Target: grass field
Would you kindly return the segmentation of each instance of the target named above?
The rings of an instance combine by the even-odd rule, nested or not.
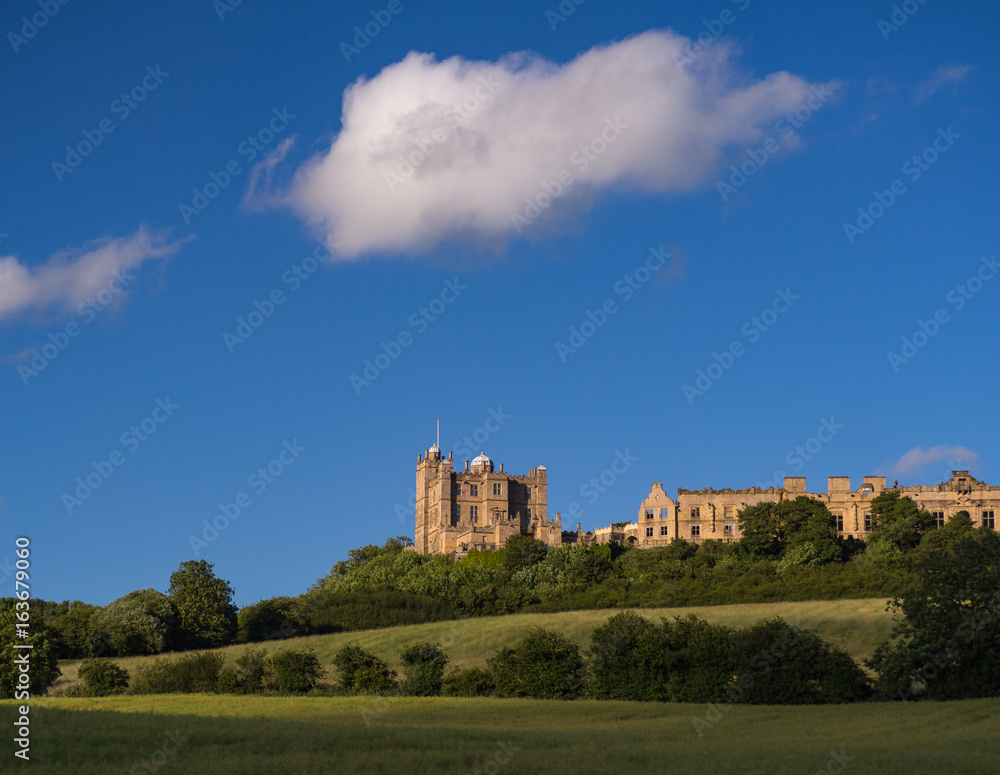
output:
[[[400,669],[399,655],[403,646],[420,641],[439,642],[450,656],[449,669],[483,665],[495,651],[518,640],[533,626],[541,626],[562,632],[583,647],[588,645],[591,631],[619,611],[606,609],[536,614],[520,614],[413,625],[387,629],[304,637],[256,645],[269,650],[288,647],[314,649],[321,663],[329,668],[334,653],[344,644],[356,643],[385,659],[393,669]],[[892,625],[892,616],[886,610],[886,600],[860,599],[675,608],[639,609],[640,613],[652,619],[693,613],[712,623],[739,626],[752,624],[762,619],[780,616],[793,625],[817,631],[826,641],[846,649],[857,661],[871,656],[877,644],[887,637]],[[58,690],[76,682],[77,662],[60,662],[63,675],[54,688]],[[147,658],[118,658],[118,663],[132,671]],[[232,646],[222,650],[234,657],[241,653],[245,646]]]
[[[647,703],[420,698],[307,698],[162,695],[81,700],[47,699],[33,701],[31,753],[33,771],[50,775],[107,775],[111,773],[210,773],[222,775],[315,775],[331,773],[501,773],[520,774],[659,773],[747,773],[845,773],[849,775],[995,774],[1000,760],[1000,700],[800,707],[723,707],[716,723],[708,726],[708,706]],[[11,722],[14,702],[2,702],[4,724]]]

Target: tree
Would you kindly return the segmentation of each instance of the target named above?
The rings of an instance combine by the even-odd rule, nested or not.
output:
[[[79,668],[78,675],[84,685],[87,696],[100,697],[123,693],[128,689],[130,680],[128,671],[108,659],[92,658],[84,661]]]
[[[395,685],[395,671],[390,671],[385,661],[357,645],[345,645],[335,653],[332,661],[339,673],[339,683],[343,689],[357,693],[381,693],[391,690]]]
[[[317,657],[312,651],[288,649],[272,653],[267,659],[268,673],[268,682],[271,687],[278,690],[299,693],[305,693],[317,686],[319,680],[323,677],[324,671]]]
[[[649,686],[649,676],[638,658],[640,638],[656,626],[647,619],[631,611],[624,611],[610,618],[605,624],[596,628],[591,635],[591,644],[587,653],[589,668],[590,692],[595,698],[625,700],[644,700]]]
[[[403,688],[406,694],[414,696],[435,696],[440,694],[444,676],[444,671],[449,659],[439,645],[428,643],[418,643],[407,647],[401,652],[401,658],[404,668],[404,679]]]
[[[508,573],[512,574],[524,568],[530,567],[544,560],[548,552],[548,545],[530,536],[517,534],[509,537],[504,548],[504,567]]]
[[[870,543],[883,543],[906,553],[918,545],[925,534],[936,526],[933,516],[908,497],[902,496],[898,490],[887,490],[872,499],[870,506],[871,524]]]
[[[88,625],[94,638],[108,644],[113,654],[123,656],[157,654],[174,647],[178,625],[178,615],[173,603],[166,595],[153,589],[145,589],[132,592],[116,600],[93,615]]]
[[[879,646],[866,664],[877,672],[880,690],[887,697],[949,699],[997,696],[1000,692],[1000,534],[987,527],[975,529],[959,521],[929,536],[914,555],[912,563],[916,581],[891,603],[892,608],[904,616],[894,627],[892,638]]]
[[[842,558],[842,551],[838,542],[835,518],[823,503],[807,496],[798,496],[793,500],[779,502],[764,502],[743,508],[737,516],[742,533],[740,544],[748,554],[758,557],[781,557],[795,547],[799,556],[808,558],[814,564],[837,561]]]
[[[41,622],[41,611],[36,611],[30,600],[17,600],[13,598],[0,599],[0,699],[27,699],[23,692],[27,691],[32,696],[43,695],[62,673],[57,664],[55,635]],[[17,636],[16,624],[22,624],[28,622],[27,637],[21,638]],[[16,646],[31,645],[32,649],[16,648]],[[19,668],[26,665],[26,671]]]
[[[577,645],[560,633],[539,628],[534,628],[512,648],[508,647],[502,648],[488,660],[488,669],[495,679],[497,692],[500,696],[551,699],[573,699],[581,693],[584,683],[584,663]]]
[[[238,622],[238,631],[236,639],[239,642],[256,642],[289,638],[308,634],[309,628],[306,614],[301,601],[284,596],[265,600],[239,610],[237,618]]]
[[[226,645],[232,642],[238,628],[237,609],[233,602],[233,589],[228,582],[215,576],[212,565],[204,560],[183,562],[178,570],[171,575],[169,595],[178,612],[179,620],[180,644],[182,648],[210,648]]]

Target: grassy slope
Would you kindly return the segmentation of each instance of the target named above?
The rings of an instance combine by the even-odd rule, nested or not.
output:
[[[107,698],[96,700],[43,699],[32,702],[32,765],[48,775],[103,775],[110,772],[147,772],[142,763],[159,772],[306,775],[325,773],[533,773],[585,775],[592,773],[788,773],[843,772],[847,775],[995,774],[1000,756],[1000,700],[907,704],[902,703],[804,707],[725,707],[717,723],[699,733],[694,721],[706,719],[707,706],[646,703],[418,698],[296,698],[193,695]],[[187,739],[177,750],[154,758],[172,734]],[[13,702],[1,702],[3,719],[11,719]],[[833,751],[849,759],[828,769]],[[514,748],[508,762],[498,746],[501,742]]]
[[[500,648],[514,643],[533,625],[559,630],[586,648],[591,631],[615,614],[618,610],[586,610],[566,612],[488,617],[300,638],[257,645],[268,650],[287,647],[313,648],[321,662],[329,668],[334,653],[344,644],[356,643],[382,657],[395,669],[399,670],[399,653],[404,646],[420,641],[439,642],[451,658],[449,668],[484,666],[487,658]],[[777,616],[797,626],[817,631],[824,639],[845,649],[857,660],[870,656],[877,644],[888,636],[893,621],[885,609],[886,600],[862,599],[649,609],[638,611],[649,618],[695,614],[713,623],[741,626]],[[77,662],[62,662],[63,676],[54,688],[62,688],[76,681]],[[136,657],[115,660],[132,671],[146,659]],[[245,646],[232,646],[222,650],[233,658],[242,652]]]

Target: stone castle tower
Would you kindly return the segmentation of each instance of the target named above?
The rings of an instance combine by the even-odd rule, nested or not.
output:
[[[558,514],[554,520],[548,519],[546,468],[542,465],[530,470],[527,475],[512,475],[504,472],[503,463],[496,471],[492,460],[483,453],[464,465],[464,471],[455,472],[451,452],[443,459],[440,447],[436,444],[418,456],[416,475],[416,524],[414,548],[420,553],[431,554],[442,553],[460,557],[473,550],[494,550],[502,548],[511,535],[529,535],[554,547],[562,544],[561,520]]]

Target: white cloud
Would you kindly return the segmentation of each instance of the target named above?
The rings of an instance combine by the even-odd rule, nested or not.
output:
[[[918,104],[938,91],[945,85],[962,82],[969,71],[974,68],[970,65],[961,65],[956,63],[938,67],[929,78],[917,86],[913,98],[913,104]]]
[[[176,251],[182,242],[168,242],[163,233],[149,233],[143,225],[129,237],[93,241],[82,248],[65,250],[55,254],[43,265],[32,267],[21,263],[14,255],[0,256],[0,322],[34,313],[64,315],[86,302],[87,298],[107,287],[116,272],[139,267],[148,260],[162,258]]]
[[[344,259],[375,251],[419,252],[447,240],[500,241],[518,234],[513,216],[526,213],[525,197],[535,198],[564,171],[572,175],[572,184],[522,232],[538,237],[540,228],[584,211],[601,191],[627,188],[651,191],[689,190],[707,181],[729,145],[746,146],[760,139],[771,122],[800,106],[819,85],[782,71],[754,81],[739,78],[733,63],[736,49],[720,41],[686,64],[677,64],[691,41],[670,31],[651,31],[614,44],[597,47],[560,66],[528,54],[511,54],[496,62],[470,61],[455,57],[439,62],[430,54],[412,53],[369,80],[361,78],[344,92],[341,130],[329,149],[300,167],[283,201],[293,205]],[[589,146],[591,158],[579,152]]]
[[[921,447],[916,447],[903,454],[899,459],[880,468],[880,472],[888,476],[900,477],[910,474],[933,464],[944,462],[951,466],[976,467],[979,459],[977,453],[962,446],[954,446],[940,445],[925,449]]]

